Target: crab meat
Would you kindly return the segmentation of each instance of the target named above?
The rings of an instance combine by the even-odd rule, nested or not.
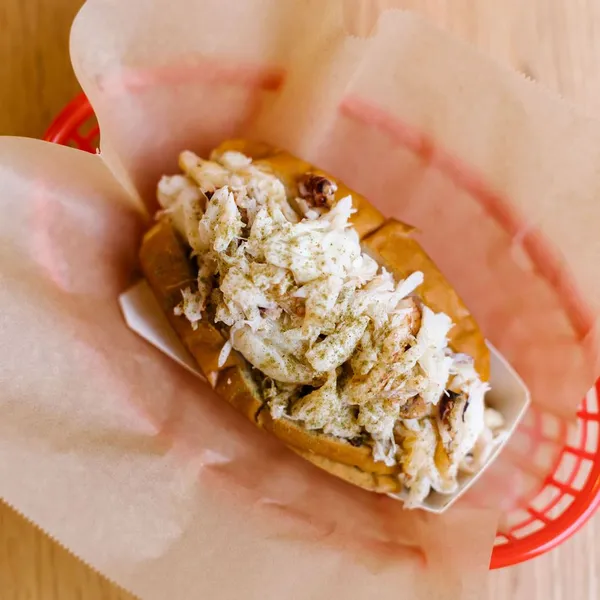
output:
[[[402,469],[401,480],[409,491],[405,505],[410,508],[420,506],[432,489],[445,494],[453,493],[456,489],[458,484],[455,478],[444,476],[438,468],[437,449],[437,438],[433,422],[426,418],[421,420],[405,420],[396,427],[396,434],[399,446],[398,458]]]
[[[322,430],[326,433],[345,438],[352,438],[360,434],[360,428],[350,406],[346,404],[340,396],[337,389],[337,373],[333,369],[328,375],[325,383],[319,388],[296,401],[290,412],[290,418],[297,420],[301,420],[306,428]]]
[[[232,343],[234,348],[238,351],[253,365],[267,376],[277,381],[284,383],[312,384],[319,380],[319,374],[309,366],[302,363],[291,354],[281,350],[259,333],[253,332],[250,326],[242,326],[234,332]]]
[[[348,360],[354,351],[357,345],[364,333],[369,322],[368,317],[362,317],[348,323],[342,323],[337,331],[327,336],[324,340],[313,345],[311,349],[306,352],[306,359],[316,371],[321,372],[330,371],[340,366]]]

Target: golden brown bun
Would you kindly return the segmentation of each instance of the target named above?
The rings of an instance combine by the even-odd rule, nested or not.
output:
[[[393,475],[376,474],[364,471],[357,467],[339,463],[322,456],[309,451],[305,451],[290,447],[297,454],[321,469],[347,482],[369,491],[386,494],[387,493],[399,493],[402,489],[402,485],[397,477]]]
[[[483,381],[489,380],[490,357],[484,336],[464,303],[430,258],[412,236],[414,228],[391,218],[379,229],[362,240],[363,248],[394,274],[397,279],[402,279],[416,271],[424,272],[424,282],[416,291],[425,304],[435,312],[445,312],[452,320],[454,325],[449,334],[450,347],[456,352],[460,352],[473,356],[476,368]]]
[[[218,156],[227,151],[238,151],[252,158],[254,163],[268,166],[273,172],[285,185],[288,195],[293,198],[298,195],[297,187],[297,181],[308,172],[323,176],[337,184],[336,200],[351,195],[356,212],[351,217],[350,221],[359,234],[360,239],[374,231],[385,222],[385,217],[364,198],[327,173],[281,149],[275,148],[263,143],[244,140],[231,140],[223,143],[214,150]]]
[[[255,423],[263,402],[260,391],[252,375],[251,369],[247,363],[243,365],[243,358],[238,361],[242,363],[221,371],[214,387],[216,392],[237,410],[243,414],[249,419]]]
[[[300,455],[322,469],[364,489],[381,493],[398,492],[402,487],[396,475],[400,467],[387,467],[384,463],[373,461],[370,445],[354,446],[345,440],[304,428],[289,419],[273,419],[263,401],[251,367],[241,356],[233,351],[223,368],[216,364],[225,339],[213,324],[203,319],[195,331],[185,317],[174,315],[174,308],[180,303],[182,290],[195,284],[197,269],[187,247],[174,230],[167,218],[163,217],[144,237],[140,255],[142,269],[162,308],[177,333],[211,384],[224,399],[259,426],[273,433]],[[399,279],[417,270],[423,271],[426,280],[418,290],[424,302],[434,311],[444,311],[456,323],[451,333],[452,349],[474,356],[478,370],[485,380],[489,374],[489,354],[482,335],[467,308],[434,264],[411,236],[413,228],[396,221],[388,221],[361,196],[353,192],[329,175],[281,150],[275,149],[265,144],[234,140],[223,144],[216,149],[217,154],[230,150],[237,150],[253,158],[254,162],[267,164],[284,183],[292,196],[297,193],[297,180],[307,172],[324,175],[338,185],[336,199],[351,193],[356,211],[353,220],[366,250]]]
[[[195,285],[197,274],[194,264],[188,257],[188,251],[166,218],[161,220],[149,230],[144,237],[140,252],[140,261],[142,270],[160,305],[178,335],[188,350],[197,361],[203,373],[209,381],[213,380],[212,373],[222,370],[217,366],[219,354],[224,343],[224,338],[214,325],[204,320],[199,323],[197,329],[193,329],[186,317],[174,315],[174,308],[181,302],[182,290]],[[232,354],[222,369],[236,365],[236,357]]]
[[[382,462],[373,459],[371,446],[365,444],[355,447],[346,440],[312,430],[305,429],[298,423],[287,418],[273,419],[267,408],[260,412],[258,418],[259,425],[272,433],[291,447],[326,457],[333,461],[352,467],[356,467],[371,473],[388,474],[396,472],[398,467],[388,467]]]

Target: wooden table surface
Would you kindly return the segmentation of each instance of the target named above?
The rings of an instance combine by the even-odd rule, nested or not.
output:
[[[560,94],[590,114],[600,116],[600,0],[406,0],[403,6],[417,10],[441,26],[472,43],[498,60],[522,71]],[[79,90],[68,60],[68,33],[71,21],[83,0],[0,0],[0,134],[40,137],[54,114]],[[0,503],[0,600],[125,600],[133,597],[119,590],[65,551],[6,506]],[[579,533],[557,550],[523,565],[490,574],[489,590],[482,590],[481,600],[598,600],[600,596],[600,514]]]

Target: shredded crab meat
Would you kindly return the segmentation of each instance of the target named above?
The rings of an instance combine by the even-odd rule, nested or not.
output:
[[[478,471],[488,460],[494,451],[506,438],[508,433],[504,428],[504,420],[501,414],[492,408],[486,407],[484,413],[484,426],[471,451],[467,453],[460,463],[459,468],[463,472],[472,474]]]
[[[329,434],[344,438],[351,438],[360,434],[360,427],[353,413],[351,406],[346,403],[339,393],[337,386],[337,370],[332,370],[327,375],[327,379],[323,385],[299,399],[294,403],[290,411],[290,417],[295,420],[301,420],[309,429],[317,429]]]
[[[253,331],[252,326],[246,325],[236,330],[232,338],[232,345],[237,350],[254,366],[267,376],[277,381],[285,383],[292,383],[311,384],[319,380],[320,374],[297,358],[289,351],[260,331]]]
[[[289,407],[291,402],[299,397],[301,386],[294,384],[287,385],[279,383],[277,385],[272,379],[266,379],[265,384],[264,397],[268,404],[271,415],[273,419],[278,419],[286,417],[289,413]]]
[[[202,320],[204,306],[201,298],[188,287],[183,290],[182,293],[183,298],[181,304],[175,308],[175,314],[179,316],[185,316],[191,324],[192,328],[195,329],[198,327],[198,323]]]
[[[400,282],[362,250],[358,234],[348,223],[354,211],[351,196],[335,199],[336,184],[310,174],[297,182],[298,189],[289,202],[284,184],[267,167],[234,150],[214,154],[207,161],[186,150],[178,161],[184,174],[161,178],[157,195],[163,211],[190,246],[198,264],[198,285],[186,288],[176,312],[196,326],[210,304],[215,321],[231,328],[218,360],[221,367],[234,349],[267,378],[264,394],[273,418],[298,420],[304,427],[345,439],[367,439],[375,460],[399,466],[400,478],[409,492],[408,504],[416,506],[433,490],[451,494],[456,488],[458,471],[472,472],[484,463],[504,436],[502,416],[484,404],[488,385],[480,380],[470,357],[452,352],[447,343],[452,323],[447,314],[435,313],[415,298],[424,275],[416,271]],[[307,181],[313,185],[316,196],[308,196]]]
[[[321,372],[329,371],[338,367],[345,363],[352,355],[357,345],[365,331],[369,321],[367,316],[363,316],[356,319],[340,323],[339,328],[324,339],[324,340],[313,345],[311,349],[306,352],[306,358],[310,364],[316,371]]]
[[[405,420],[397,426],[400,441],[399,450],[399,458],[402,469],[401,479],[408,490],[408,496],[405,502],[408,507],[418,507],[428,495],[432,489],[443,494],[450,494],[455,492],[458,484],[456,478],[446,477],[442,474],[439,468],[437,435],[434,422],[428,418],[420,420]]]
[[[198,223],[202,216],[207,202],[206,196],[190,178],[180,175],[173,176],[163,176],[158,185],[158,200],[179,231],[185,232],[185,236],[194,252],[199,253],[206,249],[199,236]]]

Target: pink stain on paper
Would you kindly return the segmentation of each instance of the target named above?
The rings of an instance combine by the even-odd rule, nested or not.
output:
[[[115,73],[98,77],[97,82],[99,90],[109,94],[120,94],[132,92],[141,92],[145,90],[153,90],[158,86],[178,86],[192,82],[213,85],[223,85],[267,91],[277,91],[282,86],[285,76],[284,70],[278,67],[224,61],[204,60],[197,58],[190,60],[183,58],[165,65],[146,68],[124,68]]]
[[[265,103],[284,85],[286,74],[284,69],[276,65],[267,65],[223,59],[216,61],[194,55],[178,57],[160,66],[122,68],[96,78],[100,101],[96,107],[101,125],[104,105],[108,123],[104,132],[119,148],[119,152],[125,159],[125,169],[151,212],[158,208],[155,199],[155,184],[164,173],[177,169],[176,157],[185,148],[204,156],[225,138],[241,135],[256,118]],[[135,103],[134,110],[124,110],[116,116],[112,108],[117,101],[130,105],[133,99]],[[168,107],[178,106],[176,112]]]
[[[129,281],[129,276],[122,271],[119,278],[114,280],[111,287],[106,287],[106,281],[116,274],[115,261],[123,259],[114,238],[130,240],[128,260],[130,265],[135,264],[137,255],[136,241],[140,238],[143,227],[139,213],[132,207],[128,211],[128,220],[122,218],[122,206],[104,204],[95,214],[66,197],[61,197],[45,184],[40,182],[36,186],[29,215],[31,225],[29,250],[32,257],[52,283],[61,291],[73,293],[83,293],[96,290],[101,281],[105,294],[118,294]],[[90,233],[99,240],[100,250],[89,245]],[[113,223],[118,217],[122,225],[115,231]],[[90,204],[98,203],[98,199],[89,197]]]

